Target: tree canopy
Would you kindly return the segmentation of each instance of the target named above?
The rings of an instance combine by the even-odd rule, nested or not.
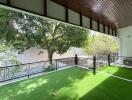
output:
[[[101,55],[117,52],[118,50],[118,39],[108,35],[102,34],[91,34],[93,35],[89,35],[89,38],[86,43],[84,47],[85,51],[89,54],[87,55]],[[94,33],[96,33],[95,31]]]
[[[4,42],[9,45],[10,45],[20,52],[24,52],[26,50],[31,48],[32,47],[36,47],[43,50],[46,49],[48,52],[50,63],[52,63],[52,58],[54,53],[57,52],[58,54],[62,54],[66,52],[72,47],[82,47],[87,39],[88,31],[84,29],[73,26],[68,25],[51,20],[48,20],[44,18],[33,16],[26,14],[18,12],[10,11],[2,9],[0,11],[0,25],[3,25],[0,30],[0,33],[2,33],[4,38]]]

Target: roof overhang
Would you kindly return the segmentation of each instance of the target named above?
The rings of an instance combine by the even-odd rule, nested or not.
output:
[[[107,17],[101,14],[98,14],[91,9],[90,9],[88,5],[84,5],[82,1],[81,3],[81,0],[4,0],[0,0],[0,4],[6,6],[10,7],[24,11],[36,14],[42,16],[43,16],[65,22],[82,27],[94,30],[100,32],[108,34],[113,36],[117,36],[117,26],[114,22],[110,21]],[[90,1],[88,0],[82,0],[83,1]],[[99,5],[95,5],[96,8]],[[90,0],[93,1],[97,1],[95,0]]]

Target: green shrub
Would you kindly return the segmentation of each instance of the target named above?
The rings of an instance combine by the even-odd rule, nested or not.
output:
[[[43,72],[47,72],[54,71],[56,69],[54,64],[49,64],[47,68],[43,70],[45,71]]]

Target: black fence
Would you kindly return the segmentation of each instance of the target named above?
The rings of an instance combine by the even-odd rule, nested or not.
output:
[[[38,74],[41,73],[46,73],[48,72],[57,70],[63,68],[71,66],[74,66],[75,64],[75,58],[73,57],[69,57],[71,58],[54,59],[53,61],[53,65],[49,65],[49,61],[43,61],[30,63],[15,65],[10,66],[0,67],[0,82],[3,82],[15,79],[24,77],[28,77],[28,78],[32,75]]]
[[[118,65],[124,67],[128,67],[132,68],[132,57],[122,56],[111,56],[111,64],[116,65]]]
[[[122,67],[132,68],[132,57],[128,56],[130,57],[126,56],[119,56],[118,53],[114,53],[112,54],[108,54],[108,57],[107,58],[109,59],[103,60],[106,61],[107,60],[108,62],[109,67],[110,65],[114,65]]]
[[[49,61],[43,61],[30,63],[15,65],[10,66],[0,67],[0,82],[3,82],[19,78],[25,77],[30,78],[30,76],[35,75],[41,73],[46,73],[52,71],[58,70],[64,68],[66,68],[72,66],[82,66],[89,69],[92,69],[94,74],[95,74],[96,70],[96,68],[106,65],[109,65],[116,60],[115,55],[112,59],[112,56],[108,55],[97,56],[96,58],[96,56],[84,57],[78,57],[77,55],[74,57],[58,59],[54,59],[53,62],[53,64],[51,65],[49,65]]]

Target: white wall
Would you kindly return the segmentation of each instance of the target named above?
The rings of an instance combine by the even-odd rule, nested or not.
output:
[[[32,48],[26,51],[22,54],[15,53],[17,54],[14,55],[16,55],[18,60],[22,63],[27,63],[36,62],[48,60],[48,55],[46,50],[44,51],[45,52],[39,55],[40,50],[36,48]],[[56,53],[53,55],[53,59],[65,58],[70,57],[74,57],[76,53],[77,54],[79,55],[77,56],[85,56],[85,53],[82,49],[78,48],[72,48],[68,51],[66,51],[68,52],[62,55],[56,54]]]
[[[122,56],[132,57],[132,26],[128,26],[130,27],[123,28],[119,30],[119,36],[120,44],[119,55]]]

